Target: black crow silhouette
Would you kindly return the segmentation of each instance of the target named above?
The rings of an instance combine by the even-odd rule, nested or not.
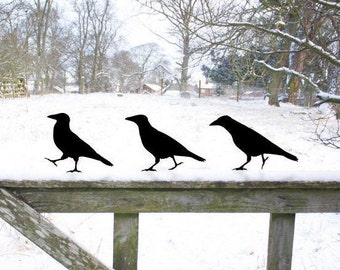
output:
[[[69,157],[74,159],[75,163],[75,168],[67,172],[82,172],[77,169],[77,165],[78,161],[81,156],[98,160],[109,166],[113,166],[113,164],[101,156],[89,145],[81,139],[74,133],[70,130],[70,118],[67,114],[63,113],[58,113],[60,114],[49,115],[48,118],[54,119],[57,121],[54,127],[53,134],[53,138],[56,145],[63,153],[62,157],[54,160],[47,158],[46,159],[53,163],[56,167],[57,166],[56,162],[65,159]]]
[[[193,153],[188,150],[181,144],[169,136],[163,133],[152,127],[145,115],[136,115],[131,117],[128,117],[125,119],[133,122],[137,124],[143,146],[155,157],[155,163],[149,168],[142,171],[155,171],[154,166],[158,164],[160,160],[171,157],[173,159],[175,166],[169,169],[170,170],[174,169],[183,162],[177,163],[174,156],[185,156],[193,158],[199,161],[205,161],[205,159]]]
[[[210,126],[218,125],[224,127],[231,135],[235,145],[247,155],[247,161],[243,165],[233,170],[247,170],[243,167],[250,162],[252,156],[257,156],[261,155],[262,159],[262,169],[268,157],[264,158],[264,154],[268,154],[281,155],[285,157],[294,161],[298,161],[297,157],[285,151],[278,146],[273,143],[263,136],[252,129],[238,122],[227,115],[226,115],[219,118],[210,124]]]

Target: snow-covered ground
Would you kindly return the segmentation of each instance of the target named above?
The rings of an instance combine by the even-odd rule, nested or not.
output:
[[[71,94],[59,95],[33,96],[26,99],[0,100],[0,179],[27,180],[99,180],[210,180],[233,181],[268,180],[293,181],[328,180],[339,181],[340,152],[317,143],[313,139],[315,127],[308,116],[320,114],[316,108],[308,109],[285,104],[278,108],[268,106],[264,100],[243,101],[239,103],[233,100],[209,98],[200,99],[196,98],[186,99],[176,97],[141,95],[123,95],[97,93],[86,95]],[[269,214],[142,214],[140,220],[139,269],[198,269],[265,269]],[[296,224],[293,264],[293,269],[340,269],[340,214],[298,214]],[[55,224],[108,265],[112,265],[112,242],[113,214],[45,214]],[[299,163],[281,157],[271,156],[261,171],[261,158],[254,158],[244,172],[231,170],[245,162],[246,157],[233,143],[230,136],[223,128],[208,125],[223,114],[228,114],[237,120],[253,128],[299,158]],[[172,160],[163,160],[156,166],[157,172],[140,172],[154,163],[154,159],[142,146],[136,125],[123,119],[136,114],[146,114],[153,126],[175,138],[189,149],[208,160],[204,163],[188,158],[176,158],[184,163],[173,171],[167,171],[172,165]],[[54,144],[52,137],[54,121],[45,116],[60,112],[67,112],[71,118],[71,129],[113,163],[115,167],[109,167],[97,161],[81,158],[77,167],[83,172],[72,174],[65,172],[75,166],[72,160],[60,161],[57,168],[43,157],[58,158],[61,154]],[[0,220],[0,269],[65,269]]]

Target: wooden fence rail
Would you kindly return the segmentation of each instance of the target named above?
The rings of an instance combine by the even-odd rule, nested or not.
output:
[[[25,97],[29,96],[29,92],[28,94],[26,79],[24,78],[18,78],[0,77],[0,97],[8,98]]]
[[[93,182],[85,181],[10,181],[0,180],[0,217],[22,233],[68,269],[110,269],[76,244],[46,220],[38,213],[99,213],[110,212],[115,214],[114,233],[113,267],[117,270],[128,270],[137,269],[138,247],[138,223],[139,213],[162,212],[173,212],[220,213],[227,212],[250,213],[270,213],[270,221],[267,262],[267,270],[286,270],[291,269],[295,218],[295,213],[313,213],[340,212],[340,182],[275,182],[265,181],[229,182],[205,181],[201,182],[189,181],[97,181]]]

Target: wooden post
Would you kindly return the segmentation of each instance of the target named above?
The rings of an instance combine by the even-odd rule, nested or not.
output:
[[[295,214],[280,214],[272,213],[270,216],[270,224],[268,244],[267,270],[290,270],[291,268],[293,246],[294,232],[295,218]]]
[[[115,213],[114,218],[114,249],[113,264],[113,268],[117,270],[137,270],[138,248],[138,227],[139,217],[138,213],[128,214],[121,214]]]
[[[199,92],[199,98],[201,98],[201,80],[199,80],[198,90]]]
[[[108,270],[108,268],[91,255],[76,244],[57,228],[56,227],[27,204],[17,198],[5,189],[0,188],[0,217],[42,249],[61,264],[67,269],[78,270],[84,269],[95,270]]]

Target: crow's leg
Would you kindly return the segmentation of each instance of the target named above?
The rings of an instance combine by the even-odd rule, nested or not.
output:
[[[56,166],[57,166],[56,162],[59,161],[63,160],[69,157],[65,155],[62,155],[62,157],[58,159],[53,160],[48,158],[44,158],[47,160],[51,162]]]
[[[153,169],[155,165],[156,166],[160,161],[160,158],[155,158],[155,162],[150,168],[142,170],[143,171],[155,171],[157,170]]]
[[[243,167],[251,161],[251,156],[249,155],[247,155],[247,160],[244,164],[237,168],[232,169],[235,170],[247,170],[247,169]]]
[[[172,158],[175,164],[176,165],[168,170],[172,170],[176,168],[177,166],[182,164],[184,162],[177,163],[174,157],[175,156],[170,157]]]
[[[261,169],[263,169],[264,166],[266,161],[267,161],[269,157],[264,158],[264,156],[262,153],[261,157],[262,155],[262,163],[263,161]]]
[[[75,168],[72,170],[66,171],[68,172],[72,172],[70,173],[75,172],[82,172],[77,169],[77,165],[79,158],[73,158],[75,162]]]

